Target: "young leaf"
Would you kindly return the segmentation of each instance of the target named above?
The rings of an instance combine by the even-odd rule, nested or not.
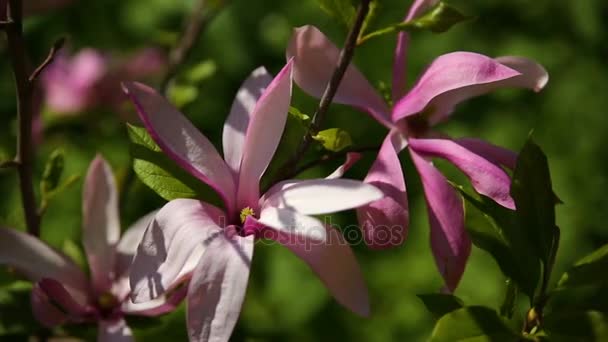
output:
[[[464,304],[462,300],[455,296],[447,294],[421,294],[416,296],[422,301],[429,312],[437,319],[455,310],[462,308]]]
[[[558,284],[559,287],[568,287],[582,285],[590,285],[599,282],[604,282],[608,283],[608,275],[605,273],[608,268],[608,243],[597,250],[575,263],[573,267],[565,273],[562,276]]]
[[[295,119],[304,126],[307,128],[310,120],[310,116],[302,112],[297,108],[290,105],[288,114]]]
[[[188,84],[173,84],[169,89],[169,97],[172,103],[174,103],[176,107],[181,108],[189,104],[195,100],[198,95],[198,87]]]
[[[335,19],[339,20],[343,24],[349,28],[355,16],[356,11],[355,8],[350,0],[317,0],[322,10]]]
[[[352,140],[349,134],[345,131],[339,128],[330,128],[319,132],[311,138],[321,143],[325,149],[334,152],[338,152],[352,145]]]
[[[203,183],[199,181],[185,171],[178,167],[175,163],[162,153],[161,149],[156,144],[144,128],[134,126],[127,124],[128,134],[131,141],[131,151],[133,158],[133,169],[142,182],[152,189],[159,195],[168,201],[177,198],[200,198],[205,191]]]
[[[40,183],[40,190],[43,197],[47,197],[49,193],[56,189],[59,184],[60,179],[64,169],[64,154],[63,150],[57,149],[52,152],[47,161],[43,172],[42,179]]]
[[[555,222],[555,195],[553,191],[547,158],[538,145],[529,139],[519,154],[516,167],[513,174],[511,189],[511,195],[515,202],[520,222],[529,239],[533,244],[538,256],[546,266],[550,266],[552,256],[556,250],[560,231]]]
[[[444,342],[461,341],[465,340],[469,341],[518,341],[518,336],[493,309],[481,306],[471,306],[458,309],[451,312],[440,318],[436,324],[431,336],[430,341],[435,342]]]
[[[470,17],[464,15],[455,8],[443,2],[439,2],[437,5],[421,17],[410,22],[411,26],[421,30],[429,30],[435,33],[441,33],[447,31],[453,26],[459,23],[470,19]]]

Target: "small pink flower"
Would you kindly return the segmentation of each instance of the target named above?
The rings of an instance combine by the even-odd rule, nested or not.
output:
[[[501,167],[513,168],[516,160],[515,153],[476,139],[452,139],[432,130],[433,126],[448,119],[457,104],[467,99],[504,87],[522,87],[540,91],[548,81],[547,73],[539,64],[521,57],[506,57],[492,58],[472,52],[453,52],[436,58],[412,87],[406,92],[405,71],[409,33],[399,33],[393,66],[392,109],[354,66],[350,65],[333,101],[355,107],[368,113],[390,130],[365,180],[383,190],[387,196],[357,211],[367,244],[373,248],[383,248],[400,245],[406,237],[409,217],[406,188],[398,153],[407,147],[420,176],[425,194],[430,222],[431,246],[437,265],[449,291],[455,289],[463,273],[471,248],[471,243],[464,227],[464,217],[462,200],[440,172],[428,161],[432,157],[447,159],[469,177],[476,191],[491,198],[503,206],[513,209],[515,204],[509,194],[510,178]],[[287,51],[287,58],[294,58],[294,80],[305,92],[320,98],[338,60],[339,49],[322,33],[313,26],[305,26],[295,30]],[[410,20],[422,14],[435,4],[438,0],[416,0],[404,20]]]
[[[367,291],[352,251],[339,231],[326,225],[312,215],[336,212],[361,206],[381,198],[383,194],[373,186],[358,181],[335,178],[342,174],[344,166],[327,179],[291,180],[276,184],[264,194],[260,194],[259,182],[276,150],[284,129],[290,102],[292,64],[291,60],[273,80],[263,67],[255,70],[238,92],[223,130],[223,159],[209,141],[181,114],[151,88],[137,83],[124,84],[124,88],[133,101],[146,128],[163,152],[190,173],[213,188],[223,198],[224,210],[195,199],[178,199],[171,201],[160,210],[145,233],[134,260],[131,281],[134,303],[153,299],[178,285],[183,280],[189,278],[187,322],[191,341],[227,341],[238,318],[245,295],[256,238],[266,238],[276,241],[289,249],[310,266],[339,302],[356,313],[366,316],[369,311]]]
[[[131,262],[146,228],[156,212],[149,213],[136,222],[120,237],[117,190],[110,167],[102,157],[98,156],[90,165],[84,187],[83,212],[83,243],[90,269],[90,278],[69,258],[55,250],[39,239],[14,229],[0,228],[0,264],[6,264],[15,268],[35,283],[31,298],[32,309],[35,316],[40,322],[49,327],[65,323],[98,322],[98,341],[132,341],[131,332],[124,319],[124,315],[156,316],[173,310],[185,295],[185,287],[165,296],[144,304],[133,304],[130,300],[130,289],[128,278]]]

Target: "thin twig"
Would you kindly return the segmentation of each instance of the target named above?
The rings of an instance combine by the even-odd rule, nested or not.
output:
[[[374,151],[378,151],[380,148],[380,146],[364,146],[360,147],[329,154],[326,154],[317,159],[312,160],[302,165],[294,170],[293,174],[288,175],[286,179],[292,178],[307,170],[312,168],[334,160],[346,157],[348,153],[361,153]]]
[[[37,212],[37,206],[34,193],[32,172],[33,166],[32,123],[33,112],[32,99],[34,85],[30,81],[26,63],[27,57],[23,36],[22,13],[22,0],[9,0],[8,21],[12,23],[3,27],[7,37],[9,54],[16,84],[18,125],[17,148],[16,156],[14,161],[18,164],[18,170],[22,201],[28,233],[39,237],[40,227],[40,217]]]
[[[338,60],[337,65],[328,83],[322,96],[317,109],[313,115],[309,129],[296,151],[293,157],[286,162],[279,170],[279,177],[278,181],[286,179],[295,172],[298,163],[310,146],[312,142],[312,137],[318,133],[321,127],[324,118],[331,104],[341,82],[352,59],[357,45],[357,39],[362,28],[365,19],[369,11],[370,0],[362,0],[359,6],[354,23],[349,32]]]
[[[29,78],[29,82],[34,82],[47,66],[52,63],[57,53],[63,46],[65,42],[65,37],[61,37],[54,43],[49,52],[46,58],[32,73]]]
[[[169,55],[169,61],[166,73],[161,82],[160,89],[161,93],[166,94],[170,83],[177,74],[182,65],[192,51],[193,46],[199,39],[204,29],[213,16],[212,14],[206,13],[205,7],[206,5],[206,0],[198,0],[195,5],[193,11],[187,20],[185,26],[183,33],[179,42],[172,50]]]

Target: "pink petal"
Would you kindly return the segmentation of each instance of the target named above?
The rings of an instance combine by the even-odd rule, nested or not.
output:
[[[243,238],[236,236],[232,239],[220,233],[217,238],[211,241],[207,247],[203,256],[196,267],[189,286],[188,293],[187,322],[190,341],[200,341],[219,342],[228,341],[239,316],[246,291],[253,253],[254,241],[253,236]]]
[[[238,203],[240,208],[249,206],[256,209],[259,196],[259,181],[273,157],[281,138],[286,122],[291,99],[292,81],[292,61],[290,60],[269,85],[255,105],[247,130],[243,147],[242,160],[240,168],[238,192]]]
[[[501,64],[495,60],[480,54],[468,52],[454,52],[440,56],[434,60],[407,95],[396,104],[393,110],[393,122],[412,115],[420,113],[426,110],[430,110],[430,119],[432,124],[442,121],[453,109],[459,103],[466,99],[486,93],[505,85],[510,84],[501,82],[521,75],[519,72]]]
[[[186,297],[188,286],[183,285],[171,292],[166,296],[162,296],[152,300],[141,303],[134,303],[127,299],[123,304],[122,311],[131,315],[150,316],[148,317],[162,315],[170,312],[177,308],[183,299]]]
[[[464,226],[464,212],[462,200],[441,174],[427,161],[410,148],[410,153],[412,160],[420,175],[426,199],[430,225],[431,247],[438,268],[444,279],[447,288],[451,293],[455,290],[465,269],[466,263],[471,251],[471,243]]]
[[[146,231],[135,256],[130,273],[130,283],[132,291],[132,300],[137,303],[156,298],[180,283],[185,277],[189,276],[202,254],[206,242],[222,232],[220,226],[226,220],[225,215],[219,209],[200,201],[188,199],[176,199],[166,204],[158,213]]]
[[[359,181],[347,179],[310,179],[304,180],[296,181],[267,197],[263,204],[263,209],[268,207],[283,208],[289,209],[305,215],[314,215],[331,213],[356,208],[381,198],[385,195],[374,186]]]
[[[538,92],[544,88],[548,82],[549,76],[544,67],[538,63],[530,59],[524,57],[510,56],[504,56],[495,58],[496,61],[506,66],[519,72],[521,75],[505,81],[504,86],[509,86],[527,88]]]
[[[278,233],[287,233],[298,237],[303,240],[325,241],[326,237],[326,230],[322,222],[318,219],[311,216],[304,215],[290,209],[285,209],[270,207],[265,207],[260,214],[258,222],[269,228],[264,233],[264,237],[271,238]]]
[[[409,44],[410,36],[408,32],[402,30],[398,35],[395,53],[394,54],[393,74],[392,85],[392,99],[395,104],[406,92],[406,81],[407,59],[407,55]],[[410,21],[423,14],[428,10],[439,2],[439,0],[415,0],[404,19],[404,22]]]
[[[49,328],[65,323],[68,319],[67,315],[51,302],[46,293],[35,283],[31,293],[31,302],[32,312],[37,321]]]
[[[234,100],[228,117],[224,125],[223,132],[223,145],[224,159],[237,176],[240,169],[246,135],[250,120],[257,102],[262,96],[265,90],[273,80],[271,76],[264,67],[259,67],[252,72],[239,89]]]
[[[77,302],[62,284],[56,280],[48,278],[44,278],[35,285],[35,286],[45,293],[47,297],[55,303],[65,312],[72,316],[78,317],[87,314],[87,307]]]
[[[98,154],[90,165],[85,179],[83,195],[83,225],[82,240],[90,268],[93,287],[98,294],[105,292],[109,289],[115,276],[114,271],[116,256],[115,249],[120,237],[120,224],[118,210],[118,201],[117,188],[110,165]]]
[[[512,170],[515,169],[517,158],[517,153],[499,146],[494,145],[480,139],[472,138],[460,138],[452,140],[456,143],[468,150],[492,162],[496,165],[502,165]]]
[[[98,322],[98,329],[97,342],[130,342],[134,341],[131,329],[127,325],[125,320],[121,318],[113,320],[102,320]]]
[[[88,283],[85,274],[69,259],[56,251],[40,240],[28,234],[12,229],[4,228],[0,227],[0,264],[8,265],[15,268],[22,274],[34,283],[44,278],[52,278],[62,283],[79,303],[86,303],[88,296]]]
[[[369,316],[370,307],[367,289],[357,261],[348,243],[339,231],[330,227],[326,227],[327,241],[319,242],[308,240],[303,240],[283,232],[275,240],[289,249],[301,259],[307,263],[328,289],[339,303],[359,315],[365,317]]]
[[[465,148],[452,140],[442,139],[409,139],[410,148],[414,150],[421,155],[439,157],[447,160],[457,167],[467,175],[476,191],[481,194],[491,198],[499,204],[510,209],[515,209],[514,202],[510,195],[510,187],[511,183],[510,178],[503,169],[479,155]]]
[[[385,197],[369,204],[357,210],[358,220],[364,235],[364,240],[369,247],[377,249],[394,247],[402,244],[406,238],[409,221],[408,201],[405,181],[398,154],[404,147],[402,139],[398,132],[391,131],[385,139],[376,159],[364,181],[375,186],[383,192]]]
[[[340,51],[323,33],[313,26],[307,25],[295,29],[286,52],[287,58],[295,58],[294,69],[294,80],[301,89],[312,96],[320,98],[323,94],[339,59]],[[367,112],[385,126],[390,127],[389,109],[383,99],[355,66],[350,64],[334,98],[334,102],[353,106]]]
[[[361,154],[359,153],[353,152],[349,152],[346,154],[346,158],[343,164],[338,167],[334,172],[325,178],[328,179],[333,179],[340,178],[357,162],[361,159]]]
[[[222,197],[230,212],[234,204],[235,183],[230,170],[209,140],[205,137],[176,109],[165,99],[150,87],[137,83],[123,83],[123,89],[135,105],[141,119],[151,136],[165,153],[183,168],[216,190]]]

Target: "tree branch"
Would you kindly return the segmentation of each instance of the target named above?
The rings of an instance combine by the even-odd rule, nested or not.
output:
[[[16,156],[14,161],[17,165],[22,201],[28,233],[39,237],[40,227],[40,217],[37,212],[37,206],[34,193],[32,172],[33,166],[32,123],[33,112],[32,99],[34,85],[30,81],[26,63],[27,57],[23,36],[22,13],[22,0],[9,0],[8,22],[13,22],[3,28],[7,36],[8,48],[16,86],[17,98],[18,131]]]
[[[57,53],[63,46],[65,42],[65,37],[61,37],[54,43],[49,52],[46,58],[32,73],[29,78],[29,82],[34,82],[47,66],[52,63]]]
[[[362,28],[365,19],[369,11],[370,0],[362,0],[359,6],[354,23],[349,32],[338,60],[337,65],[327,85],[318,105],[317,109],[313,115],[309,129],[296,151],[293,157],[290,159],[280,168],[278,180],[279,181],[289,178],[289,175],[294,175],[298,163],[310,146],[313,140],[312,137],[318,133],[320,129],[325,116],[337,92],[339,86],[354,55],[354,52],[357,45],[357,39]]]

